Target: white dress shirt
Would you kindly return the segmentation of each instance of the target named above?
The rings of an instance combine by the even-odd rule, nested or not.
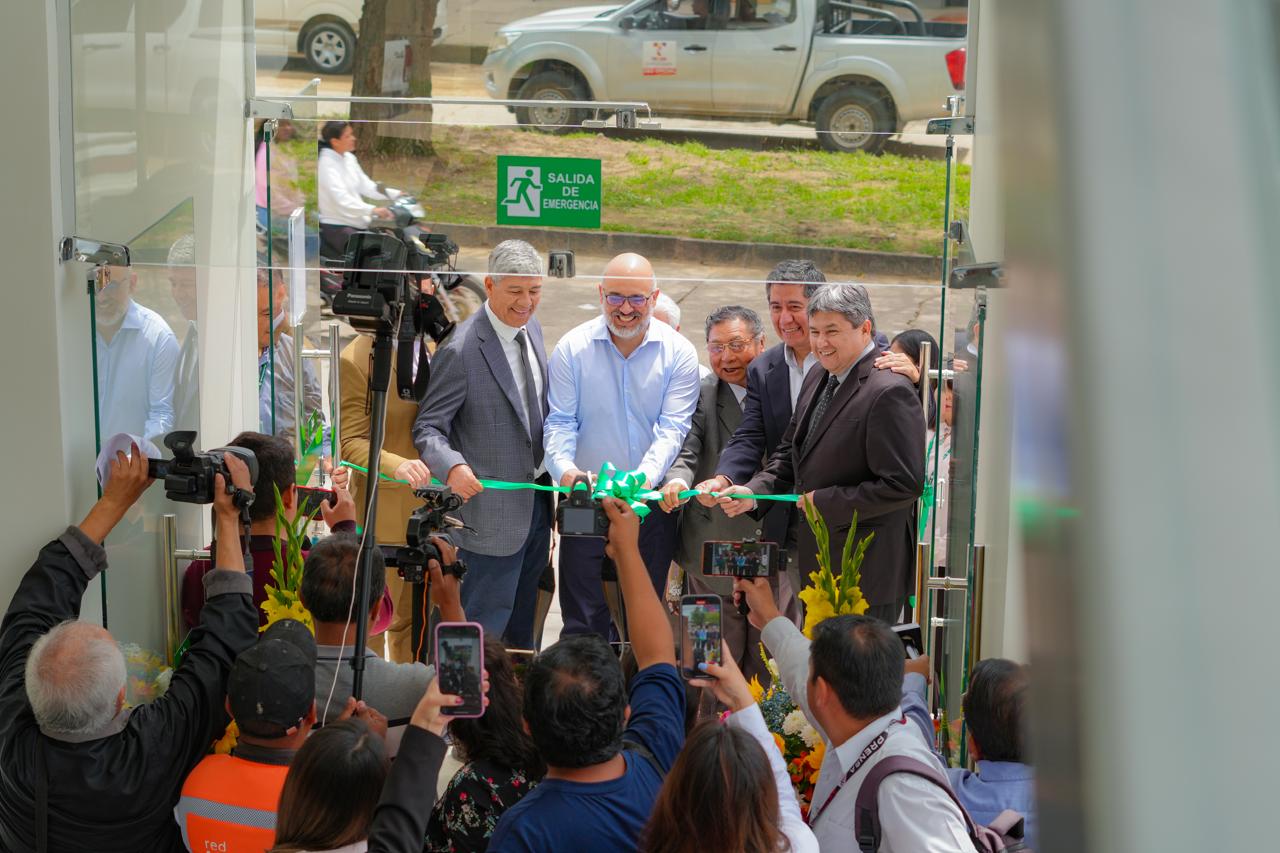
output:
[[[549,360],[549,413],[545,426],[546,461],[553,480],[558,482],[570,468],[595,473],[605,461],[611,463],[620,471],[641,470],[650,488],[660,484],[676,458],[688,432],[699,395],[699,376],[696,350],[687,339],[663,322],[651,320],[640,344],[628,357],[621,356],[601,315],[569,331],[556,346]]]
[[[389,190],[384,194],[375,182],[364,173],[353,153],[339,154],[330,148],[320,149],[317,165],[317,200],[320,223],[365,228],[369,226],[376,205],[365,202],[364,197],[382,200],[393,200],[401,194],[395,190]]]
[[[503,351],[515,381],[519,400],[527,401],[526,386],[519,348],[516,338],[518,334],[524,327],[511,327],[498,318],[486,299],[484,309],[502,344]],[[543,392],[543,384],[539,362],[533,349],[531,340],[526,330],[525,346],[534,383],[534,398],[541,401]],[[542,416],[541,412],[529,412],[526,402],[525,407],[529,423]],[[545,460],[535,472],[535,479],[546,471]]]
[[[747,394],[747,389],[745,385],[740,385],[729,383],[729,387],[737,400],[740,407],[744,405],[745,398]]]
[[[811,367],[818,363],[816,357],[812,351],[806,356],[802,364],[798,363],[792,349],[784,345],[784,359],[789,372],[789,388],[792,412],[795,411],[798,398],[805,375]]]
[[[173,430],[174,418],[173,401],[175,373],[180,351],[175,335],[159,314],[131,300],[120,327],[108,343],[99,331],[95,332],[100,420],[99,435],[104,439],[120,432],[140,436],[159,445],[164,435]]]
[[[767,623],[760,637],[775,658],[782,682],[805,716],[829,744],[811,800],[810,825],[824,853],[856,853],[858,846],[854,831],[856,797],[861,783],[873,766],[888,755],[905,755],[946,772],[917,726],[908,719],[905,724],[889,724],[904,717],[900,707],[884,715],[838,746],[830,745],[831,739],[813,719],[807,700],[810,642],[790,620],[780,616]],[[878,853],[976,853],[963,817],[949,796],[933,783],[918,777],[900,773],[887,777],[880,785],[878,801],[882,838]],[[871,741],[888,729],[888,736],[883,746],[843,785],[825,808],[829,796]]]
[[[728,717],[728,725],[741,729],[752,736],[761,746],[769,761],[779,805],[780,829],[788,841],[791,853],[817,853],[819,845],[813,832],[804,821],[784,760],[765,722],[759,705],[754,704],[749,707],[733,713]]]

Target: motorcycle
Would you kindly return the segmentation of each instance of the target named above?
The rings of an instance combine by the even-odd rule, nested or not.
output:
[[[423,270],[429,272],[436,285],[436,294],[449,320],[454,323],[459,323],[480,309],[486,298],[483,282],[457,271],[456,262],[459,246],[444,235],[433,233],[417,224],[425,215],[425,210],[415,197],[402,195],[386,207],[392,214],[387,218],[374,218],[368,229],[389,231],[420,256]],[[344,258],[327,256],[323,244],[320,253],[320,292],[326,310],[331,308],[333,296],[343,289]]]

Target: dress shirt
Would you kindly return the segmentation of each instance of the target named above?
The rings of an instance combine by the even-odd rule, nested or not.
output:
[[[728,383],[731,390],[741,408],[744,404],[747,393],[747,389],[745,385],[739,385],[731,383]]]
[[[516,384],[518,400],[527,401],[523,367],[516,337],[524,327],[511,327],[499,319],[486,300],[484,308],[490,322],[501,342],[504,354]],[[532,348],[532,344],[526,331],[526,350],[534,381],[534,398],[541,400],[544,392],[539,362]],[[542,412],[528,412],[527,402],[525,406],[529,424],[533,424],[534,418],[542,418]],[[535,473],[535,479],[546,471],[546,464],[544,460]]]
[[[753,737],[760,745],[767,757],[772,771],[779,808],[779,828],[788,841],[791,853],[817,853],[819,846],[813,832],[804,821],[786,765],[774,739],[765,722],[759,705],[755,704],[733,713],[728,718],[728,725],[741,729]]]
[[[159,314],[131,300],[120,327],[108,343],[99,332],[95,333],[100,417],[100,436],[104,438],[120,433],[135,434],[160,445],[163,436],[172,430],[174,422],[173,398],[175,373],[180,351],[175,335]]]
[[[945,770],[918,727],[909,718],[905,724],[889,724],[905,716],[900,706],[867,726],[837,747],[828,746],[811,802],[810,823],[823,851],[858,851],[854,835],[856,795],[860,784],[873,765],[887,755],[904,755]],[[878,800],[882,839],[878,853],[975,853],[963,818],[947,794],[930,781],[907,774],[893,774],[881,783]],[[760,637],[777,662],[779,675],[790,695],[829,745],[831,738],[816,724],[807,702],[810,642],[791,621],[781,615],[767,623]],[[883,747],[846,784],[842,785],[825,810],[823,804],[870,742],[887,729],[889,735]]]
[[[558,343],[549,360],[549,414],[545,423],[546,465],[556,483],[572,468],[594,473],[606,461],[621,470],[642,470],[650,487],[661,483],[684,442],[700,392],[697,353],[690,342],[663,322],[650,321],[639,346],[625,359],[615,346],[603,316],[599,316],[569,331]]]
[[[383,193],[375,182],[364,173],[353,153],[339,154],[330,148],[325,148],[320,151],[317,164],[317,198],[320,223],[365,228],[369,226],[375,205],[367,203],[364,199],[393,200],[399,196],[399,192],[394,190]]]
[[[263,433],[272,434],[272,392],[275,392],[275,435],[293,439],[295,414],[293,394],[295,386],[293,356],[294,345],[290,335],[281,333],[276,340],[274,358],[274,390],[271,378],[271,350],[264,350],[259,357],[259,374],[260,428]],[[323,454],[327,455],[330,451],[331,432],[324,414],[322,390],[315,368],[309,361],[304,360],[304,416],[309,417],[314,412],[319,412],[324,425],[322,437]]]
[[[784,345],[784,360],[789,372],[789,388],[792,413],[796,410],[797,401],[805,375],[812,366],[819,362],[811,350],[802,363],[798,364],[793,351],[790,347]]]

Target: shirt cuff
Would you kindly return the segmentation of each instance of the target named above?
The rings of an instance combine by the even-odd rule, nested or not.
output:
[[[334,534],[357,534],[357,523],[353,520],[339,521],[331,528],[330,532]]]
[[[75,560],[87,579],[91,580],[107,567],[107,558],[105,550],[100,543],[95,542],[76,526],[69,526],[57,540],[64,545]]]
[[[687,483],[683,477],[675,477],[667,480],[664,486],[670,485],[678,483],[681,487],[681,491],[689,490],[690,486],[688,482]]]
[[[246,573],[234,570],[222,569],[215,568],[203,577],[206,601],[223,594],[243,594],[251,596],[253,591],[252,580]]]
[[[730,714],[728,718],[728,724],[741,729],[758,737],[762,731],[766,738],[770,737],[767,725],[763,717],[762,711],[759,705],[754,704]]]

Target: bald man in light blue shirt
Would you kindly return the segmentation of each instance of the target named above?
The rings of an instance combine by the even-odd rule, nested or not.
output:
[[[546,465],[554,480],[569,486],[577,475],[597,472],[603,463],[610,462],[620,471],[639,470],[650,488],[658,486],[678,454],[689,428],[699,393],[698,357],[694,345],[669,326],[651,319],[658,291],[652,267],[644,257],[630,253],[617,256],[606,267],[599,291],[602,314],[570,331],[562,338],[549,359],[549,412],[545,427]],[[563,537],[560,549],[560,600],[564,621],[564,634],[595,633],[610,637],[610,617],[601,586],[604,540],[595,538]],[[656,590],[661,592],[675,548],[675,516],[656,511],[646,518],[641,528],[640,548]]]

